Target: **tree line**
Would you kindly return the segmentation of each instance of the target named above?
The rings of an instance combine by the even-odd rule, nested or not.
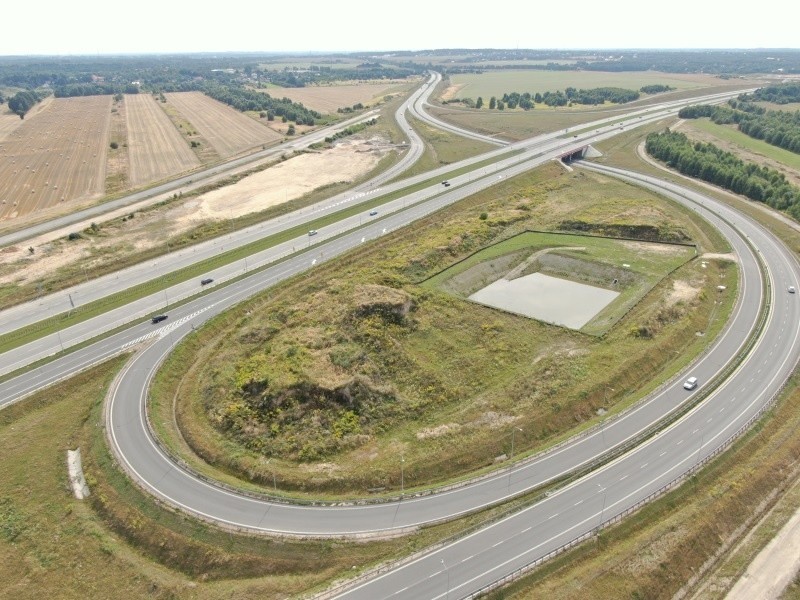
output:
[[[324,141],[330,144],[337,140],[346,137],[351,136],[364,130],[369,126],[375,125],[378,122],[376,117],[365,122],[353,124],[342,130],[330,136],[327,136]]]
[[[796,102],[800,102],[800,83],[786,83],[767,86],[760,88],[751,94],[746,95],[754,100],[771,102],[777,104],[786,104]]]
[[[43,91],[36,91],[29,90],[16,93],[15,95],[8,99],[8,108],[23,120],[26,113],[36,104],[47,97],[48,93]]]
[[[642,93],[651,94],[655,94],[662,93],[674,90],[675,88],[668,85],[656,84],[651,85],[643,86],[639,89]]]
[[[425,58],[440,55],[448,57],[447,72],[452,73],[478,73],[493,70],[585,71],[608,72],[654,71],[669,73],[695,73],[716,74],[724,78],[756,73],[800,73],[800,53],[795,49],[685,50],[676,51],[650,50],[611,50],[597,51],[588,56],[586,52],[577,50],[489,49],[475,50],[444,49],[436,51],[425,51]]]
[[[790,184],[782,173],[770,168],[743,161],[732,153],[725,151],[710,143],[693,142],[683,134],[667,130],[662,133],[650,133],[646,139],[646,150],[650,155],[686,175],[700,179],[744,196],[754,201],[763,202],[773,208],[786,212],[796,219],[800,219],[800,188]]]
[[[756,99],[779,98],[784,103],[800,101],[800,85],[790,84],[785,87],[781,86],[773,86],[763,94],[745,94],[725,105],[696,105],[685,107],[679,111],[679,117],[687,119],[706,117],[716,124],[736,124],[741,132],[755,139],[763,140],[770,144],[800,154],[800,111],[772,111],[753,103]]]
[[[562,106],[569,106],[573,104],[598,105],[608,102],[622,104],[636,100],[640,98],[640,93],[634,90],[615,87],[603,87],[588,89],[577,89],[573,87],[568,87],[563,91],[530,93],[508,92],[498,99],[495,95],[490,98],[488,108],[492,110],[500,110],[520,108],[524,110],[534,109],[536,104],[542,104],[553,107]],[[471,98],[452,99],[444,103],[460,103],[470,108],[481,109],[484,105],[483,97],[478,97],[476,101]],[[640,90],[645,93],[655,93],[672,89],[668,86],[653,85],[646,87],[652,91]]]
[[[228,87],[217,85],[206,85],[202,90],[205,94],[240,111],[261,111],[284,118],[297,124],[314,125],[317,119],[321,118],[321,114],[316,111],[307,108],[301,103],[294,102],[287,98],[280,99],[274,98],[268,94],[243,88]]]

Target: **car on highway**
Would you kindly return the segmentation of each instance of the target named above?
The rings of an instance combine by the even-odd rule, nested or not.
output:
[[[693,377],[690,377],[685,381],[683,385],[684,389],[691,390],[696,388],[698,384],[698,382],[697,377],[691,376]]]
[[[378,213],[378,211],[376,210],[372,210],[369,212],[369,216],[376,216]]]
[[[313,236],[317,234],[317,231],[315,230],[311,230],[308,232],[308,236]]]
[[[214,281],[213,278],[205,278],[201,280],[201,285],[203,285],[203,286],[211,283]]]
[[[450,185],[449,181],[445,180],[446,181],[442,181],[442,185],[446,187],[449,187]]]
[[[152,320],[151,318],[153,324],[156,324],[165,320],[169,317],[165,314],[160,314],[162,315],[157,315],[152,317]]]
[[[792,294],[796,293],[796,290],[794,286],[789,286],[788,289],[788,293],[792,293]]]

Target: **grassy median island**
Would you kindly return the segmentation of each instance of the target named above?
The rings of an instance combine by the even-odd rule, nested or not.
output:
[[[646,292],[604,336],[591,336],[470,302],[420,282],[478,251],[527,229],[555,230],[566,224],[593,233],[615,229],[654,232],[659,239],[694,241],[700,251],[728,251],[711,231],[695,224],[686,211],[649,193],[598,174],[568,173],[556,165],[549,165],[470,199],[272,290],[215,319],[191,337],[166,361],[152,390],[152,419],[166,445],[197,469],[232,484],[325,496],[362,495],[375,488],[391,491],[425,487],[491,467],[499,456],[509,455],[515,429],[515,455],[541,447],[633,401],[651,385],[703,349],[709,338],[724,322],[736,288],[737,270],[728,260],[687,260],[686,256],[659,259]],[[601,253],[599,240],[594,260],[610,263],[639,260],[647,253],[618,241]],[[716,288],[721,281],[728,289],[722,298]]]

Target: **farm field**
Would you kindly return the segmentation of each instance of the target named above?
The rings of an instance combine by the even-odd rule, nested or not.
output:
[[[6,104],[0,105],[0,144],[15,130],[24,124],[24,120],[10,110]],[[27,115],[28,120],[40,112],[48,108],[54,98],[51,96],[43,100],[32,108]]]
[[[214,149],[220,157],[226,158],[261,145],[281,139],[281,135],[242,113],[199,92],[167,93],[166,98]]]
[[[155,181],[191,169],[200,165],[200,161],[153,97],[145,94],[125,95],[129,158],[129,184],[134,187]]]
[[[490,96],[512,91],[523,92],[521,84],[510,79],[490,94],[484,94],[484,108],[479,110],[450,105],[446,106],[433,105],[430,111],[433,115],[446,121],[490,135],[498,135],[507,140],[519,140],[566,127],[574,127],[598,119],[623,113],[631,109],[631,104],[608,104],[597,107],[576,106],[555,108],[539,105],[533,110],[525,111],[520,109],[499,111],[486,108]],[[751,88],[764,83],[753,80],[733,80],[725,81],[705,76],[705,83],[694,88],[686,88],[663,94],[646,97],[637,102],[639,106],[660,101],[661,98],[674,100],[709,93]],[[452,85],[441,93],[440,98],[468,97],[477,98],[481,93],[463,93]],[[625,85],[640,87],[644,82],[636,83],[635,77],[649,75],[645,73],[627,73],[618,76],[631,78]],[[557,73],[543,72],[542,76],[579,77],[583,75],[597,75],[593,73]],[[592,85],[587,82],[582,83],[571,81],[576,87]],[[563,81],[556,84],[561,88],[553,86],[549,90],[563,89]],[[695,79],[701,81],[700,76],[678,76]],[[489,73],[485,76],[497,76],[503,74]],[[662,79],[661,83],[674,84]],[[535,92],[534,88],[526,91]]]
[[[100,195],[104,190],[107,143],[109,133],[111,96],[93,96],[89,97],[52,99],[47,105],[29,115],[22,124],[12,130],[0,144],[0,220],[14,218],[53,206],[64,201],[68,202]]]
[[[15,130],[25,122],[19,118],[19,117],[8,109],[6,105],[2,105],[0,108],[0,144]]]
[[[375,167],[381,159],[395,147],[386,140],[371,138],[367,140],[342,140],[332,148],[321,152],[300,154],[264,170],[252,174],[236,183],[197,195],[187,195],[165,207],[136,211],[136,218],[123,221],[118,218],[130,214],[130,209],[120,210],[116,219],[100,224],[97,232],[65,244],[64,239],[70,230],[90,227],[88,222],[76,227],[62,230],[55,236],[48,234],[28,240],[25,245],[36,249],[32,256],[21,246],[8,247],[0,255],[0,296],[17,286],[32,285],[71,272],[80,273],[82,267],[101,269],[104,265],[171,241],[175,244],[181,237],[204,224],[234,219],[284,203],[296,200],[316,189],[356,180]]]
[[[391,90],[397,90],[398,86],[409,87],[405,84],[391,83],[362,83],[353,85],[311,86],[300,88],[271,88],[264,91],[274,97],[285,97],[295,102],[299,102],[309,108],[322,113],[335,113],[338,108],[350,107],[358,103],[369,105],[375,98],[380,99]]]
[[[450,76],[450,88],[443,94],[444,98],[475,98],[482,96],[486,102],[492,96],[499,97],[508,92],[530,93],[563,90],[567,87],[584,88],[609,87],[618,87],[637,90],[644,85],[663,84],[681,90],[719,85],[720,79],[706,75],[664,73],[656,72],[631,72],[617,73],[586,71],[553,71],[521,70],[517,71],[487,72],[480,74],[461,74]]]

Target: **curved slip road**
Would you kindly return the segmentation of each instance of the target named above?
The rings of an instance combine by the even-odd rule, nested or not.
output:
[[[307,507],[284,504],[270,504],[258,499],[242,497],[196,478],[190,473],[176,467],[152,439],[144,414],[145,399],[150,379],[174,342],[187,333],[189,323],[179,327],[172,336],[162,337],[134,358],[119,381],[109,407],[109,431],[113,447],[121,462],[144,487],[163,500],[199,516],[239,528],[288,535],[337,536],[376,534],[405,529],[450,518],[506,499],[559,477],[593,461],[600,454],[635,437],[677,409],[694,394],[684,391],[681,378],[614,421],[568,445],[513,470],[444,492],[394,503],[341,507]],[[762,280],[757,257],[742,237],[723,221],[716,223],[729,239],[739,259],[743,274],[739,299],[728,327],[711,348],[691,369],[701,382],[697,392],[723,370],[733,356],[739,354],[753,331],[762,303]],[[194,318],[195,323],[207,317],[207,312]]]
[[[719,226],[737,252],[743,272],[740,300],[729,329],[691,371],[702,381],[699,390],[738,352],[757,319],[763,289],[757,257],[763,254],[770,276],[770,312],[762,334],[749,356],[712,396],[675,424],[630,453],[536,505],[346,593],[346,597],[365,598],[397,597],[432,598],[447,595],[441,581],[448,575],[454,597],[462,597],[548,553],[642,501],[718,449],[768,403],[792,371],[800,353],[797,324],[800,313],[796,296],[785,293],[786,287],[798,281],[798,265],[783,246],[753,222],[699,194],[681,190],[683,201],[697,203],[696,210]],[[143,416],[143,395],[153,371],[172,344],[166,337],[132,361],[109,408],[109,433],[127,466],[150,492],[192,513],[236,527],[294,535],[354,535],[409,527],[453,516],[502,499],[547,480],[604,450],[603,437],[609,446],[656,420],[652,411],[667,414],[688,395],[680,381],[602,430],[511,472],[443,493],[390,504],[344,507],[303,507],[273,504],[239,496],[200,481],[173,465],[153,444]],[[644,180],[669,196],[681,188],[669,186]],[[717,211],[744,233],[738,234],[731,225],[714,215]],[[758,250],[754,252],[748,244],[748,237]]]

